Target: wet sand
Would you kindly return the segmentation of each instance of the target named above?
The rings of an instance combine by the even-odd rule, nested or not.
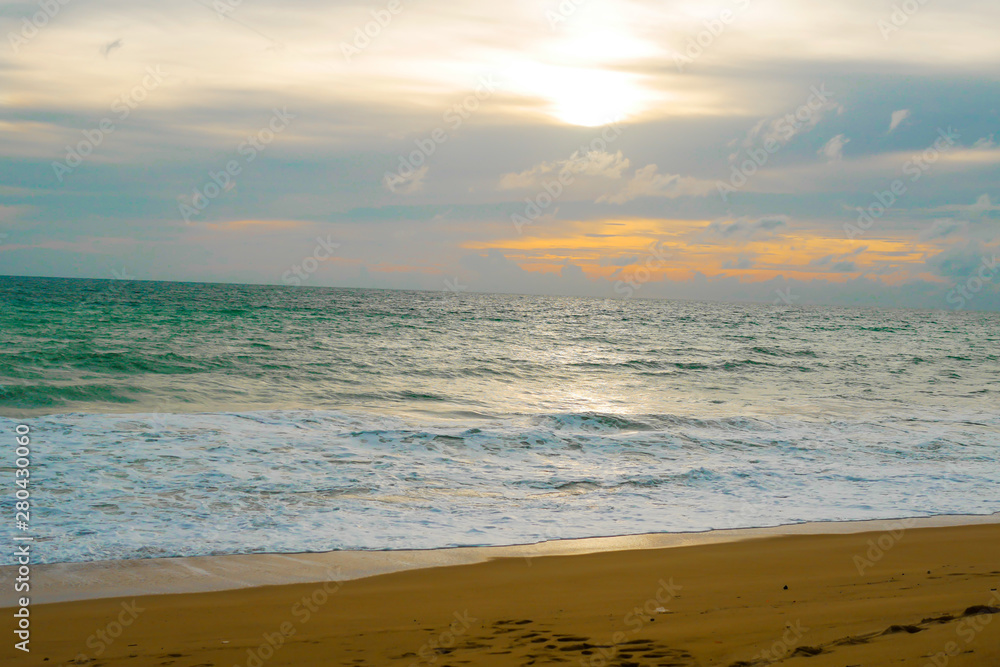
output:
[[[32,653],[15,652],[10,641],[3,652],[7,664],[172,665],[482,665],[837,665],[1000,665],[1000,592],[1000,525],[995,524],[891,529],[864,533],[779,536],[715,544],[515,558],[402,571],[359,579],[196,593],[82,600],[32,606]]]

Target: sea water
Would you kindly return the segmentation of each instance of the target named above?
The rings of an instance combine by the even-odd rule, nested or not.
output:
[[[807,521],[1000,512],[1000,313],[983,313],[288,287],[16,278],[0,278],[0,433],[6,433],[4,513],[14,517],[13,454],[16,425],[31,428],[31,524],[37,559],[48,562],[235,553],[417,548],[525,543],[559,538],[774,525]],[[15,530],[12,518],[0,524],[8,542]]]

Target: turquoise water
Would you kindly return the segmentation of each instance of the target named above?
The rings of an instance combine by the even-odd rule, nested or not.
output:
[[[516,543],[548,538],[761,525],[795,521],[999,512],[1000,315],[994,313],[888,310],[282,287],[0,278],[0,425],[5,433],[24,422],[34,430],[36,526],[44,560],[57,561],[170,555]]]

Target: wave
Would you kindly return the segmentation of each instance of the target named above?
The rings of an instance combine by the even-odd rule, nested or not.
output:
[[[844,520],[954,513],[990,513],[1000,509],[1000,419],[996,414],[907,414],[832,419],[783,416],[586,412],[452,414],[446,421],[357,411],[273,410],[182,414],[60,414],[28,419],[36,445],[32,461],[39,479],[37,498],[40,558],[46,562],[163,556],[354,549],[430,548],[474,544],[505,544],[594,535],[726,528],[815,520]],[[11,430],[16,422],[0,417],[0,430]],[[11,498],[0,498],[0,512],[10,508]]]
[[[102,384],[80,385],[60,385],[46,384],[42,385],[22,384],[0,385],[0,407],[30,410],[43,408],[64,406],[73,402],[127,404],[136,403],[142,390],[136,389],[126,389],[119,385]]]

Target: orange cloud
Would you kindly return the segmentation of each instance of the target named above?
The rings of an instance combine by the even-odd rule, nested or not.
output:
[[[640,219],[616,219],[594,221],[566,221],[544,220],[523,228],[521,237],[465,243],[464,248],[478,250],[496,249],[525,270],[543,273],[557,273],[567,263],[577,265],[591,278],[629,277],[636,271],[648,272],[650,280],[687,280],[697,273],[735,276],[747,282],[763,281],[777,277],[840,282],[879,270],[883,282],[892,283],[912,278],[922,269],[927,254],[936,250],[930,243],[916,243],[911,239],[854,239],[825,235],[819,231],[779,229],[763,239],[728,239],[705,234],[712,223],[704,220]]]

